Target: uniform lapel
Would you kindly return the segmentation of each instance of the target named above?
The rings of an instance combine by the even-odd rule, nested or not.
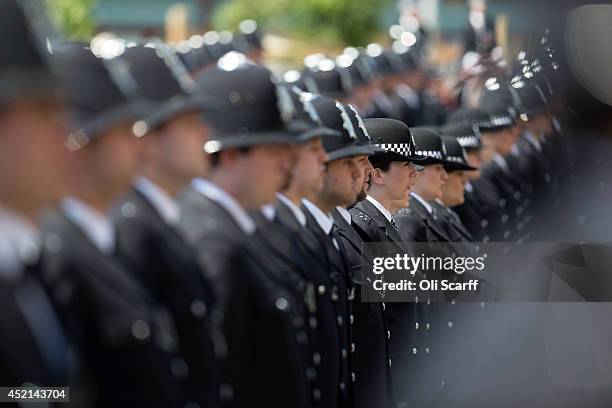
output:
[[[354,229],[342,216],[335,208],[332,212],[332,216],[338,232],[341,235],[346,238],[346,239],[357,251],[361,253],[362,247],[361,249],[362,242],[361,238]]]
[[[430,213],[420,201],[416,199],[412,199],[410,203],[410,209],[416,212],[424,221],[427,226],[432,232],[435,235],[442,241],[450,242],[450,238],[440,225],[438,221],[434,219],[433,214]]]
[[[319,240],[325,249],[330,263],[334,268],[344,276],[345,274],[343,261],[339,252],[333,244],[332,237],[328,236],[321,228],[312,214],[306,208],[302,207],[307,219],[307,227],[311,229],[314,233],[315,232]]]
[[[383,231],[390,241],[396,244],[403,252],[406,249],[400,236],[396,229],[395,229],[387,219],[372,203],[367,200],[363,200],[355,206],[372,218],[376,223],[379,228]]]

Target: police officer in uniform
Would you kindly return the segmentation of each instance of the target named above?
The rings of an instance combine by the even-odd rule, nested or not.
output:
[[[375,89],[372,78],[373,74],[367,60],[367,56],[352,48],[353,52],[352,56],[346,53],[342,54],[336,58],[336,64],[338,67],[342,85],[345,92],[350,95],[348,99],[349,103],[361,114],[365,114],[370,106]]]
[[[516,239],[516,230],[517,220],[525,210],[529,202],[521,188],[521,184],[507,162],[506,157],[511,154],[512,148],[520,134],[520,130],[516,123],[515,111],[512,106],[512,97],[505,83],[503,78],[491,77],[485,83],[485,88],[480,103],[480,107],[488,112],[490,117],[490,127],[482,130],[482,143],[487,147],[487,153],[483,155],[483,164],[481,171],[483,186],[478,188],[487,188],[486,183],[489,182],[495,190],[498,197],[497,216],[492,219],[492,223],[489,227],[492,240],[505,241]]]
[[[214,407],[219,405],[218,385],[215,370],[215,358],[207,313],[213,306],[212,292],[197,263],[195,253],[184,241],[178,230],[181,212],[174,197],[195,177],[205,175],[208,157],[200,153],[210,131],[201,120],[200,111],[213,108],[213,101],[207,100],[176,57],[168,47],[158,41],[154,47],[137,46],[128,48],[115,63],[125,63],[130,69],[127,73],[137,85],[134,95],[145,99],[151,105],[146,115],[134,124],[134,130],[141,137],[138,155],[141,163],[138,176],[133,183],[131,191],[115,205],[114,221],[117,229],[117,255],[156,300],[167,308],[176,324],[179,344],[190,373],[190,393],[202,407]]]
[[[136,165],[135,150],[138,139],[132,132],[132,124],[141,108],[140,101],[127,99],[110,73],[111,66],[78,42],[54,45],[53,54],[74,113],[77,128],[68,135],[66,145],[71,151],[70,160],[73,182],[69,196],[62,200],[59,211],[49,216],[44,223],[43,278],[62,321],[78,353],[80,372],[74,382],[73,402],[89,406],[131,406],[139,404],[150,406],[181,406],[189,402],[183,386],[188,374],[184,361],[178,353],[173,323],[166,310],[154,301],[136,279],[123,267],[115,256],[116,246],[115,229],[108,214],[114,202],[128,189]]]
[[[418,47],[407,47],[399,41],[395,41],[388,52],[393,52],[400,62],[398,75],[400,80],[395,89],[394,95],[392,97],[401,108],[402,116],[400,119],[406,123],[409,127],[424,126],[437,126],[442,124],[445,120],[447,114],[445,109],[440,103],[436,95],[428,88],[429,84],[429,74],[426,70],[426,66],[424,60]]]
[[[324,146],[329,159],[322,190],[317,194],[304,198],[302,202],[307,221],[307,228],[314,232],[323,246],[330,262],[329,277],[332,284],[331,295],[337,314],[337,328],[340,334],[340,351],[336,358],[336,362],[339,366],[340,377],[335,381],[338,389],[338,401],[340,405],[352,406],[352,389],[355,376],[351,369],[351,354],[355,348],[352,339],[352,327],[354,320],[351,311],[351,301],[354,296],[354,285],[351,271],[346,261],[346,252],[330,212],[338,206],[347,206],[356,201],[356,192],[353,186],[360,175],[360,169],[356,161],[372,152],[371,146],[358,144],[356,133],[345,107],[338,102],[322,96],[313,100],[313,105],[324,125],[341,133],[341,137],[324,139]]]
[[[523,218],[532,217],[538,221],[542,212],[560,211],[560,177],[554,170],[554,163],[561,161],[571,161],[569,157],[561,151],[551,154],[554,150],[548,148],[557,142],[547,143],[552,139],[559,137],[555,131],[548,101],[543,90],[534,80],[517,76],[511,82],[509,89],[513,98],[513,106],[524,127],[520,137],[507,158],[508,165],[519,180],[522,190],[531,202],[529,210],[521,214]],[[537,226],[533,225],[529,231],[533,231]]]
[[[393,399],[390,370],[388,363],[390,357],[388,344],[389,338],[384,316],[383,303],[362,302],[361,290],[364,283],[361,270],[365,265],[372,265],[372,255],[363,246],[364,241],[354,227],[348,207],[337,206],[331,213],[338,233],[339,241],[342,245],[344,258],[351,271],[351,275],[355,288],[355,295],[352,304],[352,313],[354,317],[353,332],[353,341],[355,345],[355,351],[352,355],[352,364],[355,380],[353,389],[354,395],[354,403],[356,407],[365,407],[376,406],[387,407],[394,406]],[[354,184],[357,202],[362,201],[366,197],[372,171],[372,166],[367,156],[360,156],[355,160],[360,170],[360,176]],[[344,105],[355,130],[358,142],[363,145],[370,146],[372,154],[380,149],[373,143],[361,118],[355,109],[350,105]]]
[[[0,300],[0,329],[3,333],[0,342],[0,385],[15,387],[31,384],[41,387],[67,385],[69,371],[68,340],[49,297],[40,282],[40,237],[36,224],[42,211],[57,200],[65,187],[63,163],[67,153],[62,142],[68,127],[64,120],[65,106],[58,93],[57,79],[52,72],[40,46],[44,38],[32,29],[32,23],[41,23],[20,6],[24,3],[10,0],[0,3],[0,38],[10,40],[0,51]]]
[[[415,163],[420,161],[416,155],[414,141],[410,130],[404,123],[391,119],[373,118],[364,120],[365,127],[375,143],[381,150],[370,157],[373,169],[367,198],[356,204],[350,211],[354,227],[364,242],[379,242],[388,243],[397,253],[410,253],[397,232],[393,213],[407,205],[411,188],[417,175],[417,168]],[[427,384],[420,371],[426,363],[425,357],[429,350],[426,332],[430,327],[426,314],[426,306],[416,302],[396,303],[381,303],[389,350],[386,371],[392,382],[385,384],[393,391],[387,402],[401,406],[409,406],[424,402],[422,385]],[[370,309],[377,310],[374,303],[370,303]],[[372,360],[372,367],[382,368]]]
[[[292,118],[293,125],[304,131],[302,143],[297,146],[295,164],[290,182],[277,194],[277,200],[274,206],[275,212],[275,220],[286,232],[282,239],[295,235],[300,250],[292,252],[293,256],[304,261],[312,286],[308,285],[304,295],[314,316],[309,317],[307,326],[315,332],[318,352],[312,356],[312,363],[318,374],[319,388],[313,390],[313,396],[318,406],[336,408],[339,404],[339,356],[344,355],[344,359],[348,359],[348,348],[338,327],[338,319],[337,304],[339,297],[337,286],[330,278],[331,263],[326,251],[325,243],[316,231],[308,227],[306,211],[302,206],[302,198],[318,195],[323,188],[326,167],[326,163],[329,159],[322,142],[323,138],[340,138],[340,132],[323,126],[321,119],[313,104],[313,100],[319,97],[310,93],[297,91],[294,87],[293,92],[298,92],[299,102],[295,104],[296,111]],[[324,135],[331,130],[332,134]],[[315,121],[316,127],[312,128]]]
[[[204,146],[205,152],[209,154],[212,166],[207,178],[194,178],[190,187],[179,199],[181,207],[181,230],[188,241],[195,247],[199,261],[213,286],[216,301],[211,314],[211,322],[219,328],[221,335],[215,339],[215,350],[220,363],[221,377],[220,396],[224,405],[233,406],[305,407],[310,405],[310,388],[302,358],[303,348],[308,347],[308,339],[304,337],[295,300],[279,279],[275,264],[267,259],[255,240],[256,223],[248,213],[274,200],[276,192],[288,182],[291,169],[292,146],[296,141],[279,110],[277,93],[269,71],[252,63],[242,53],[230,52],[220,59],[216,67],[195,79],[210,96],[221,99],[225,105],[222,111],[206,117],[213,130],[211,138]]]
[[[458,124],[451,128],[441,129],[444,134],[442,139],[447,154],[445,159],[449,162],[445,166],[448,176],[447,181],[442,190],[442,196],[434,201],[433,206],[439,216],[438,221],[447,231],[451,242],[474,242],[474,237],[464,225],[460,218],[452,208],[464,204],[465,200],[465,186],[468,180],[467,173],[478,169],[468,164],[468,159],[465,150],[454,136],[448,134],[446,131],[453,132],[453,128],[464,128],[466,125]]]
[[[327,258],[321,257],[322,247],[312,251],[302,240],[301,231],[287,224],[290,210],[284,205],[277,212],[277,206],[267,204],[259,211],[251,212],[257,224],[256,238],[260,241],[263,250],[267,252],[266,258],[275,261],[277,265],[279,278],[286,282],[286,287],[295,295],[296,305],[303,311],[299,321],[304,333],[308,334],[310,347],[305,350],[304,361],[311,386],[313,404],[319,406],[336,406],[330,387],[335,392],[334,385],[322,384],[324,378],[326,382],[336,374],[329,371],[331,362],[337,358],[337,353],[330,353],[328,345],[337,343],[336,316],[331,297],[323,304],[324,298],[317,295],[317,288],[325,284],[328,273]],[[323,163],[328,160],[321,143],[322,138],[338,138],[341,132],[322,126],[310,102],[314,96],[303,92],[296,87],[281,85],[278,89],[280,99],[287,112],[291,114],[289,125],[294,131],[299,132],[297,139],[300,145],[296,147],[297,160],[289,184],[300,184],[302,180],[293,180],[297,177],[312,179],[323,181]],[[285,196],[279,195],[283,200],[287,200]],[[278,215],[284,208],[285,212]]]
[[[498,195],[497,191],[490,181],[482,178],[479,169],[467,173],[469,179],[465,186],[464,203],[453,207],[453,211],[457,213],[465,226],[478,242],[485,242],[490,241],[490,227],[494,225],[493,221],[499,219]],[[489,116],[484,110],[475,108],[460,108],[449,115],[449,123],[440,129],[445,135],[453,136],[466,151],[467,162],[472,166],[480,168],[483,162],[483,156],[490,157],[491,146],[483,146],[481,139],[481,132],[491,127]],[[483,150],[488,150],[484,155]]]
[[[442,228],[437,220],[438,216],[431,204],[442,196],[442,190],[446,182],[447,174],[445,167],[447,163],[445,158],[446,154],[441,135],[433,129],[427,128],[416,128],[411,130],[417,147],[417,154],[426,158],[422,162],[424,168],[420,173],[411,192],[411,198],[409,206],[398,211],[395,217],[399,233],[403,240],[408,243],[417,242],[449,242],[450,239],[446,231]]]

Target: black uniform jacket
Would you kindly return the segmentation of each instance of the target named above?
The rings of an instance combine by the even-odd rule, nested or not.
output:
[[[298,334],[301,330],[296,325],[296,317],[300,317],[295,300],[278,276],[275,266],[266,259],[254,243],[253,237],[246,234],[228,212],[220,205],[190,188],[178,199],[181,206],[181,229],[187,240],[196,250],[198,259],[213,287],[216,301],[212,311],[211,322],[216,325],[221,334],[214,338],[222,379],[220,393],[224,406],[308,407],[310,403],[310,388],[302,358],[303,348],[308,346],[308,339]]]
[[[180,406],[186,403],[184,383],[188,375],[184,362],[179,354],[173,322],[166,310],[155,302],[147,292],[113,256],[102,253],[90,240],[79,227],[60,212],[48,216],[43,225],[43,240],[45,244],[41,277],[55,304],[66,331],[77,352],[80,372],[76,379],[75,390],[71,394],[71,403],[86,406],[115,406],[119,407],[142,406]]]
[[[167,308],[175,322],[181,352],[189,368],[190,378],[190,393],[203,407],[219,407],[219,386],[215,371],[216,366],[213,343],[211,336],[208,312],[213,307],[213,297],[212,290],[196,260],[196,255],[179,234],[176,228],[167,224],[146,197],[134,188],[118,205],[113,218],[117,229],[117,254],[119,259],[156,300]]]

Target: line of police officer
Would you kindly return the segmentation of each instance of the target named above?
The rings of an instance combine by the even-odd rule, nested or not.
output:
[[[411,242],[440,242],[446,254],[473,250],[465,242],[522,239],[540,204],[557,190],[562,143],[550,112],[554,88],[542,89],[546,77],[542,62],[530,63],[508,86],[501,77],[488,81],[481,108],[460,109],[447,118],[442,106],[427,93],[421,48],[396,45],[386,50],[373,44],[364,51],[350,49],[335,61],[315,57],[300,74],[288,73],[280,85],[269,71],[247,57],[250,51],[260,52],[261,45],[250,23],[243,38],[247,48],[210,57],[195,40],[177,51],[155,39],[135,45],[115,38],[97,38],[90,44],[45,39],[42,11],[28,2],[9,0],[0,5],[0,37],[14,40],[0,51],[0,118],[1,150],[0,231],[2,326],[0,385],[72,385],[72,403],[85,406],[437,407],[444,399],[445,369],[429,362],[437,336],[446,337],[453,325],[425,299],[411,303],[361,303],[362,264],[371,260],[362,243],[389,242],[403,252],[414,253]],[[38,225],[42,210],[53,208]]]

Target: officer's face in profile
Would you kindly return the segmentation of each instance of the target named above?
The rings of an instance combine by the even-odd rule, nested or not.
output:
[[[441,200],[448,206],[454,206],[463,204],[464,200],[464,187],[467,180],[466,172],[460,170],[458,171],[447,172],[447,176],[448,174],[447,180],[442,190],[442,196]]]
[[[484,150],[487,149],[492,148],[493,152],[490,154],[496,153],[502,156],[510,155],[512,147],[520,135],[520,128],[517,126],[511,126],[491,132],[486,132],[482,133],[483,151],[483,162],[486,163],[490,160],[489,152]],[[488,161],[484,159],[488,157]]]
[[[494,143],[495,133],[483,132],[481,138],[481,142],[482,146],[480,152],[481,161],[482,165],[486,165],[491,161],[493,156],[495,153],[495,147]]]
[[[406,162],[395,161],[390,164],[388,171],[383,171],[380,169],[376,169],[376,173],[377,183],[384,187],[387,195],[390,200],[396,208],[390,209],[395,211],[408,206],[410,193],[415,181],[416,175],[415,167],[412,163]]]
[[[241,154],[237,163],[236,174],[240,179],[240,183],[241,193],[245,195],[242,203],[246,209],[256,209],[265,204],[272,203],[275,199],[276,192],[281,191],[286,188],[290,179],[295,161],[295,154],[293,146],[289,145],[264,145],[252,147],[246,154]]]
[[[464,172],[469,180],[475,180],[479,179],[481,175],[480,168],[482,164],[481,154],[481,150],[471,150],[466,151],[467,163],[472,166],[477,168],[477,170],[469,171]]]
[[[309,196],[320,193],[323,187],[326,165],[328,158],[323,146],[320,138],[316,138],[310,140],[303,145],[296,148],[296,161],[291,181],[292,186],[295,185],[297,190],[301,192],[305,196]]]
[[[179,117],[166,124],[158,133],[150,138],[144,137],[145,144],[152,144],[148,150],[150,158],[167,177],[173,179],[175,183],[186,185],[192,178],[205,176],[209,167],[209,160],[203,149],[204,144],[209,140],[210,128],[200,119],[200,115],[194,112]]]
[[[360,170],[359,177],[355,180],[354,187],[356,195],[357,195],[356,202],[361,201],[366,197],[373,168],[367,156],[363,155],[355,157],[356,163]]]
[[[40,98],[17,101],[0,107],[0,201],[24,210],[35,212],[47,204],[55,201],[65,194],[67,170],[65,166],[68,152],[64,144],[69,129],[64,109],[55,99],[40,97]]]
[[[126,122],[111,129],[97,136],[92,142],[81,149],[73,153],[78,168],[73,171],[86,173],[86,177],[81,180],[81,188],[89,189],[94,185],[99,195],[109,198],[117,197],[125,192],[129,187],[137,172],[138,162],[138,151],[141,140],[132,134],[131,123]]]
[[[529,118],[529,121],[525,123],[525,128],[537,137],[544,136],[544,137],[553,134],[554,130],[551,116],[547,113],[543,113]]]
[[[354,157],[348,157],[329,162],[327,168],[323,191],[323,193],[328,200],[330,205],[339,206],[347,206],[352,204],[356,201],[357,193],[354,187],[357,179],[359,178],[362,171]]]
[[[426,165],[423,170],[419,172],[419,176],[417,177],[414,189],[422,198],[428,201],[432,201],[436,199],[440,199],[442,196],[442,189],[447,179],[447,174],[442,164],[433,164],[431,165]]]
[[[350,99],[350,104],[355,106],[360,109],[364,109],[372,100],[376,89],[371,83],[368,83],[363,85],[355,87],[352,91]]]

